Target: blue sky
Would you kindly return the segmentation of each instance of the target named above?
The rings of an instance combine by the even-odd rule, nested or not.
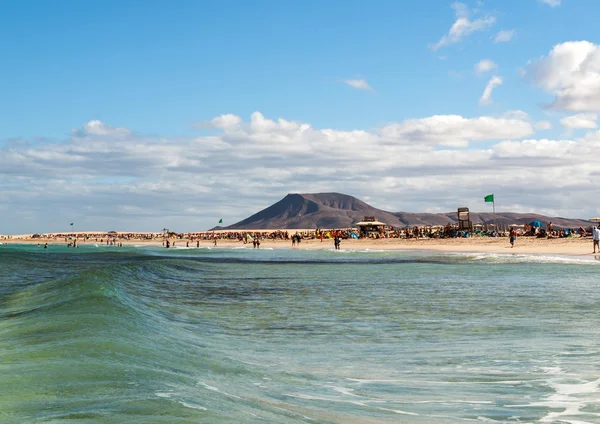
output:
[[[369,1],[320,2],[232,1],[199,2],[131,1],[4,1],[0,15],[1,51],[5,65],[0,72],[0,113],[3,117],[1,137],[63,136],[65,132],[93,118],[150,133],[185,135],[193,133],[188,123],[228,112],[246,116],[257,110],[269,116],[284,116],[322,126],[346,129],[374,127],[384,122],[435,114],[458,113],[472,116],[482,113],[482,108],[468,97],[477,98],[487,81],[473,81],[473,64],[485,56],[495,58],[505,80],[503,89],[497,91],[496,105],[484,109],[485,113],[506,108],[534,109],[545,98],[523,84],[517,71],[531,59],[545,54],[551,46],[565,40],[591,39],[595,34],[594,9],[600,7],[591,1],[572,1],[555,9],[534,1],[500,1],[483,3],[486,10],[497,15],[497,24],[489,30],[476,33],[459,45],[449,46],[433,53],[426,48],[446,32],[455,18],[449,2],[436,0],[427,2]],[[376,91],[372,94],[350,90],[339,81],[364,77]],[[489,39],[500,29],[518,29],[514,42],[495,44]],[[465,75],[453,78],[453,71]]]
[[[394,195],[415,172],[410,163],[378,164],[372,159],[362,158],[373,166],[370,180],[384,179],[387,189],[375,194],[359,177],[342,180],[324,174],[317,184],[304,177],[315,172],[292,172],[290,165],[319,154],[318,143],[286,133],[305,150],[291,151],[282,145],[279,168],[255,144],[274,151],[281,146],[269,144],[267,130],[236,131],[209,123],[217,116],[232,114],[249,126],[254,112],[276,122],[278,118],[310,125],[316,131],[338,131],[340,140],[353,130],[376,134],[399,124],[402,140],[369,140],[375,146],[425,144],[407,125],[433,125],[427,118],[438,116],[500,119],[517,116],[533,128],[495,135],[486,127],[484,135],[470,127],[458,136],[456,127],[436,126],[451,142],[426,143],[432,151],[466,151],[474,157],[493,147],[519,149],[501,142],[523,143],[527,140],[564,141],[557,150],[583,139],[589,144],[595,130],[596,106],[561,97],[561,88],[578,93],[597,86],[573,87],[574,77],[554,84],[549,75],[561,74],[562,61],[547,62],[555,46],[570,42],[598,43],[596,17],[600,7],[596,1],[576,0],[465,1],[459,4],[448,1],[172,1],[0,1],[0,155],[4,187],[41,189],[56,167],[66,174],[57,177],[56,184],[69,188],[53,194],[72,206],[69,212],[93,226],[106,225],[107,217],[93,218],[68,194],[78,190],[90,193],[90,202],[110,215],[108,205],[122,204],[132,190],[139,194],[153,184],[157,171],[176,170],[171,192],[186,191],[176,182],[178,177],[197,183],[192,192],[210,194],[180,208],[186,213],[159,209],[144,222],[153,227],[165,216],[183,222],[186,228],[207,226],[221,214],[235,221],[284,196],[287,191],[342,191],[394,210],[450,210],[464,197],[441,199],[437,203],[415,200],[402,202]],[[211,135],[236,153],[204,159],[227,166],[234,155],[237,164],[247,153],[254,166],[271,175],[262,197],[258,188],[239,208],[236,175],[231,175],[223,182],[217,169],[208,170],[199,157],[184,170],[176,159],[151,170],[144,164],[145,150],[157,145],[176,149],[161,152],[163,159],[199,137],[207,144]],[[104,143],[103,147],[86,153],[87,160],[111,161],[136,145],[141,156],[124,168],[104,175],[101,167],[86,174],[75,147],[85,142],[88,147]],[[535,203],[527,193],[506,203],[506,207],[574,215],[578,212],[568,204]],[[31,210],[39,197],[23,198],[11,193],[5,200],[6,218],[15,202]],[[341,142],[339,164],[334,149],[329,165],[335,171],[354,150],[349,150],[352,141]],[[450,42],[439,42],[462,17],[469,28]],[[140,220],[114,211],[110,221],[144,227]],[[570,170],[548,168],[548,159],[536,157],[534,163],[558,178]],[[522,184],[538,183],[524,179],[497,186],[497,190],[522,191]],[[473,168],[503,167],[497,156],[485,158]],[[20,216],[15,227],[22,231],[37,221],[33,212],[29,221]],[[19,160],[35,161],[44,160],[31,170],[18,171]],[[486,102],[481,100],[485,88],[496,77],[498,82]],[[55,220],[65,220],[65,210],[58,206],[49,209]],[[493,65],[488,71],[477,73],[474,66],[484,59]],[[596,51],[583,45],[565,45],[565,49],[584,50],[592,57]],[[436,183],[446,173],[420,175]],[[494,42],[500,30],[513,35],[501,42]],[[597,205],[589,205],[581,214],[596,214]],[[572,181],[579,189],[586,176],[580,175]],[[38,181],[36,171],[44,169],[46,181]],[[536,144],[534,151],[545,151],[549,145]],[[590,164],[587,181],[598,171]],[[432,184],[414,184],[415,191]],[[589,70],[591,82],[599,69]],[[430,198],[434,193],[406,198]],[[496,120],[493,125],[515,124]],[[5,226],[0,232],[17,231]],[[131,203],[129,211],[141,206]]]

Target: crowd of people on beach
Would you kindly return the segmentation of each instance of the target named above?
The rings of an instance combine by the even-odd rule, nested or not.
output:
[[[593,243],[593,253],[596,253],[596,249],[598,248],[600,254],[600,222],[597,226],[593,226],[587,230],[580,226],[578,229],[568,228],[564,228],[556,229],[550,221],[544,230],[539,224],[535,226],[526,224],[521,232],[514,226],[510,228],[508,236],[511,248],[515,246],[517,236],[527,236],[531,237],[552,239],[557,238],[566,238],[573,237],[586,238],[591,235]]]
[[[303,240],[333,241],[335,250],[339,250],[342,240],[355,239],[428,239],[483,237],[508,237],[511,247],[515,246],[517,237],[554,238],[592,238],[594,242],[594,254],[600,237],[600,227],[557,228],[550,221],[546,226],[529,224],[500,227],[491,224],[475,226],[472,231],[459,230],[456,224],[448,224],[444,226],[417,226],[401,228],[382,226],[375,231],[362,232],[356,228],[334,229],[296,230],[225,231],[227,230],[183,233],[168,232],[138,233],[134,232],[74,233],[33,234],[27,238],[45,243],[44,248],[50,243],[64,242],[68,247],[77,247],[79,243],[87,243],[92,242],[121,247],[128,241],[162,241],[162,245],[167,248],[184,245],[188,247],[200,247],[200,242],[211,241],[215,247],[219,241],[236,241],[246,244],[252,244],[254,248],[260,248],[261,240],[282,240],[291,241],[291,247],[299,247]],[[12,240],[11,236],[2,236],[2,240]]]
[[[152,233],[145,233],[123,232],[110,231],[108,232],[100,232],[96,233],[86,232],[52,233],[46,234],[34,234],[29,237],[33,239],[58,240],[63,239],[68,240],[76,237],[81,240],[86,241],[104,242],[109,239],[132,240],[154,240],[162,238],[163,234],[162,232]]]
[[[515,235],[541,238],[588,237],[592,236],[592,227],[587,228],[555,228],[550,222],[545,228],[537,227],[526,224],[518,227],[512,226],[497,231],[493,228],[481,229],[476,228],[472,231],[459,231],[455,225],[449,224],[445,226],[418,226],[402,228],[383,227],[378,231],[363,233],[354,228],[340,229],[288,230],[234,231],[215,231],[180,233],[119,233],[115,232],[99,233],[74,233],[34,234],[26,238],[69,243],[74,241],[104,243],[112,245],[121,243],[125,241],[144,241],[185,240],[193,242],[222,240],[239,241],[245,244],[250,243],[254,240],[291,240],[293,245],[299,244],[301,240],[334,240],[336,237],[341,240],[352,239],[388,239],[393,238],[412,239],[441,238],[460,238],[476,236],[486,236],[497,237],[508,236],[510,231],[514,231]],[[12,240],[12,236],[1,236],[5,240]]]

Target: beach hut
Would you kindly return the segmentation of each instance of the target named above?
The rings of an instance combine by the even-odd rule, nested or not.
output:
[[[386,224],[378,220],[374,217],[369,216],[365,216],[362,221],[355,224],[352,226],[358,229],[359,235],[361,237],[368,237],[372,234],[380,234],[384,232]]]

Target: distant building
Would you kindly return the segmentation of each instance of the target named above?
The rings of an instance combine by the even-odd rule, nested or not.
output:
[[[362,221],[353,225],[359,230],[359,237],[367,237],[371,235],[369,234],[375,233],[379,234],[384,232],[386,224],[377,220],[374,216],[365,216]]]

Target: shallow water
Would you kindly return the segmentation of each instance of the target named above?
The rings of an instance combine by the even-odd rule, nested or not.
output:
[[[142,247],[61,247],[11,246],[0,249],[0,423],[236,423],[273,422],[370,423],[540,422],[600,423],[600,316],[599,261],[553,256],[478,254],[437,254],[409,252],[220,249],[170,249]]]

